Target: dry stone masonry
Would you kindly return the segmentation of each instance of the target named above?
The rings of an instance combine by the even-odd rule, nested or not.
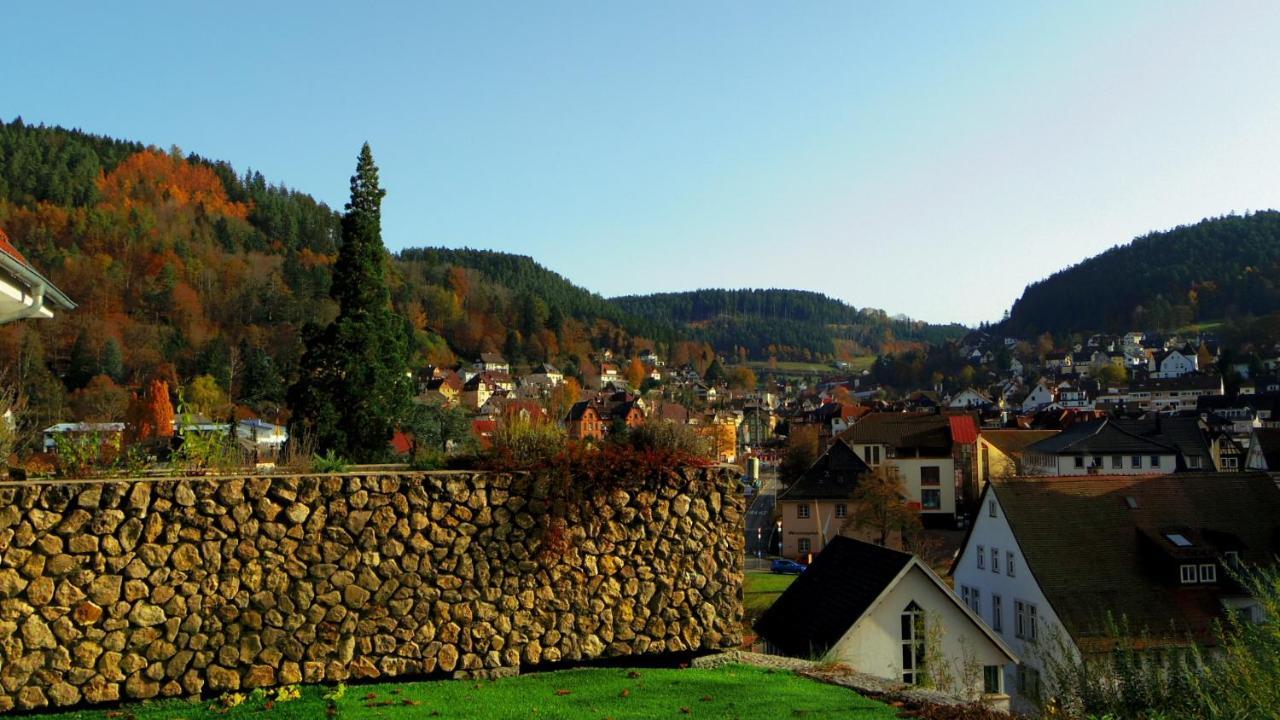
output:
[[[460,675],[508,672],[540,663],[735,646],[740,637],[744,505],[733,470],[685,469],[683,483],[656,482],[641,488],[563,492],[555,482],[523,475],[484,473],[411,473],[173,479],[0,485],[0,710],[212,693],[286,684],[443,672]]]

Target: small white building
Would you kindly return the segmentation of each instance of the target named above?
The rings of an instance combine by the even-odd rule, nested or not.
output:
[[[829,661],[845,664],[860,672],[907,685],[924,685],[967,700],[979,700],[993,707],[1007,709],[1009,700],[1003,683],[1019,660],[1011,648],[947,587],[930,568],[913,555],[837,535],[806,570],[761,617],[755,627],[772,652],[807,658],[821,655]]]
[[[1056,400],[1056,390],[1043,381],[1037,383],[1023,401],[1022,406],[1023,412],[1032,412],[1052,403]]]

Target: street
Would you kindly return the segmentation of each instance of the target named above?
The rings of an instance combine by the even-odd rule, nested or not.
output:
[[[776,541],[776,527],[773,520],[777,494],[779,487],[776,471],[772,468],[761,468],[761,487],[751,499],[745,521],[747,569],[766,569],[771,547]]]

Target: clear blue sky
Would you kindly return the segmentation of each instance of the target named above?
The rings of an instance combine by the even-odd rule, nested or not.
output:
[[[462,245],[522,253],[604,295],[725,286],[797,287],[932,321],[997,320],[1028,282],[1148,230],[1280,203],[1280,2],[1023,3],[818,2],[336,3],[67,3],[44,0],[6,6],[0,114],[190,150],[255,170],[341,207],[360,142],[370,140],[387,190],[383,230],[387,246]]]

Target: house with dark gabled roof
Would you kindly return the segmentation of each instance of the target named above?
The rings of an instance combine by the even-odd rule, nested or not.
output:
[[[781,520],[781,538],[780,555],[807,563],[814,554],[822,551],[831,538],[844,534],[851,536],[855,534],[850,517],[854,511],[853,498],[861,477],[872,470],[845,441],[837,439],[814,463],[810,468],[777,497],[777,506]]]
[[[587,399],[576,403],[571,407],[563,422],[569,438],[579,440],[603,440],[606,433],[606,426],[595,404]]]
[[[1173,444],[1150,439],[1125,428],[1110,418],[1074,423],[1058,434],[1027,446],[1023,451],[1023,471],[1029,475],[1046,476],[1064,476],[1098,474],[1158,474],[1172,472],[1177,469],[1179,451]]]
[[[1216,644],[1215,625],[1231,615],[1246,621],[1261,621],[1260,604],[1236,582],[1231,574],[1252,566],[1274,565],[1280,546],[1280,489],[1263,473],[1180,473],[1165,475],[1119,475],[1054,478],[993,478],[982,495],[982,508],[964,539],[950,572],[957,591],[1011,646],[1024,662],[1005,679],[1017,710],[1030,710],[1037,699],[1054,693],[1051,660],[1103,654],[1115,649],[1117,623],[1129,629],[1134,646],[1150,649]]]
[[[774,652],[805,658],[820,656],[867,674],[907,685],[928,684],[925,679],[956,678],[954,687],[937,689],[1006,710],[1009,701],[1002,683],[1019,660],[1009,646],[968,607],[925,564],[910,554],[838,536],[760,618],[754,627]],[[972,664],[982,668],[977,674],[960,670]]]

